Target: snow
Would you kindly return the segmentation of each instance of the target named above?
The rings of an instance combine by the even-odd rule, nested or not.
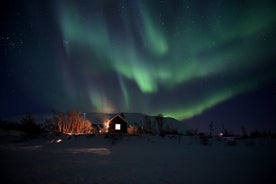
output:
[[[114,138],[96,135],[97,136],[87,136],[83,135],[75,136],[63,135],[57,136],[53,134],[49,134],[43,137],[38,137],[30,140],[18,141],[18,137],[12,135],[0,134],[0,158],[1,180],[10,183],[133,183],[187,183],[191,184],[204,183],[210,183],[214,184],[219,183],[227,184],[240,183],[276,183],[276,178],[275,174],[276,166],[276,161],[275,157],[276,153],[276,141],[271,139],[266,139],[238,140],[236,145],[232,146],[228,146],[225,142],[215,139],[210,139],[207,147],[202,145],[199,137],[180,136],[180,135],[160,137],[151,135],[129,136],[118,136]],[[247,144],[249,140],[255,144]],[[9,135],[10,139],[3,139]]]
[[[184,134],[184,135],[168,135],[162,137],[158,135],[120,136],[107,138],[103,135],[56,135],[51,133],[32,139],[26,139],[26,135],[22,132],[13,130],[5,131],[0,129],[0,161],[1,181],[5,181],[5,183],[133,183],[187,183],[191,184],[204,183],[221,183],[225,184],[240,183],[276,183],[276,178],[275,174],[276,166],[276,140],[265,138],[239,140],[235,140],[235,144],[228,144],[233,141],[231,137],[219,140],[215,138],[209,139],[207,146],[202,145],[200,137],[192,136],[184,136],[189,128],[184,124],[172,118],[163,118],[163,127],[172,129]],[[124,113],[125,117],[129,124],[134,125],[145,126],[145,115],[137,113]],[[112,117],[116,114],[92,113],[86,113],[86,117],[94,124],[99,124]],[[36,123],[44,124],[46,118],[51,118],[51,115],[35,115]],[[156,119],[154,116],[146,116],[150,120],[154,129],[158,130]],[[24,116],[19,116],[9,120],[10,122],[19,122]]]

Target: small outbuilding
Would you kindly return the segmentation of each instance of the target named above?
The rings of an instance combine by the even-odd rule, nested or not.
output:
[[[123,114],[118,114],[116,115],[108,121],[108,133],[123,134],[127,134],[127,128],[128,124]]]

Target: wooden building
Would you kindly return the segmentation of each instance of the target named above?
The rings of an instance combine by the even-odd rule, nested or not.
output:
[[[114,134],[112,133],[119,134],[127,134],[127,128],[128,124],[126,120],[123,115],[124,114],[118,114],[116,115],[108,121],[108,133]]]

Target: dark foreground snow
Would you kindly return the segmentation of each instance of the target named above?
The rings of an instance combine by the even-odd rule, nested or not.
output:
[[[250,140],[239,140],[236,146],[228,146],[214,139],[209,141],[210,145],[204,146],[200,143],[199,138],[195,137],[178,136],[172,137],[148,136],[120,137],[115,140],[101,136],[84,137],[86,136],[71,137],[69,140],[66,136],[61,137],[61,142],[57,143],[59,138],[52,136],[43,137],[21,142],[16,142],[6,135],[1,137],[0,155],[1,181],[5,181],[5,183],[133,183],[183,183],[192,184],[197,183],[214,184],[218,183],[222,184],[253,183],[276,183],[276,148],[275,140],[265,139],[258,139],[248,142]]]

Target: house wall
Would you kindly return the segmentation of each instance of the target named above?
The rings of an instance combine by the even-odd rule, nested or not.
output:
[[[111,133],[127,133],[127,123],[125,121],[118,117],[116,117],[116,118],[110,121],[109,123],[109,127],[108,132]],[[115,124],[120,124],[121,126],[121,130],[115,130]]]

